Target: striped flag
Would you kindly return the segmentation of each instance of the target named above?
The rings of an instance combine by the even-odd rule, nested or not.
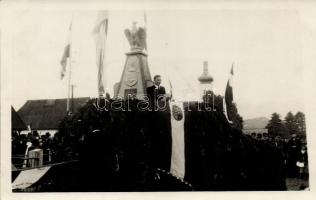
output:
[[[70,61],[67,60],[70,60],[71,44],[71,35],[72,27],[72,23],[71,21],[69,28],[69,33],[68,42],[64,49],[64,50],[61,61],[60,62],[60,63],[62,67],[60,77],[61,75],[61,80],[65,77],[67,65]]]
[[[223,112],[226,118],[229,123],[234,123],[231,121],[230,120],[227,113],[227,105],[225,101],[225,96],[223,99]]]
[[[97,75],[98,81],[98,92],[99,96],[103,95],[106,93],[105,89],[107,85],[106,84],[106,75],[103,73],[106,71],[105,60],[105,50],[106,42],[108,27],[108,11],[99,11],[97,18],[96,23],[93,30],[93,34],[95,39],[96,45],[96,62],[98,69],[98,77]]]
[[[231,119],[229,117],[229,113],[227,113],[228,111],[227,107],[230,107],[233,103],[233,75],[234,75],[233,71],[234,63],[233,63],[231,68],[230,75],[229,79],[226,86],[225,95],[225,101],[223,102],[224,104],[224,106],[223,106],[225,114],[229,122],[230,122]]]

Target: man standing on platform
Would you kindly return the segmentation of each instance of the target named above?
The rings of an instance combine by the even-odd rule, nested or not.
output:
[[[161,76],[159,75],[155,75],[154,78],[154,85],[150,87],[147,88],[147,94],[152,108],[155,110],[157,109],[158,102],[164,100],[166,100],[165,96],[166,94],[165,88],[162,86],[160,86],[161,82]]]
[[[153,112],[151,116],[153,119],[149,120],[152,124],[153,130],[151,133],[151,160],[153,168],[158,168],[163,169],[169,171],[171,163],[171,131],[170,116],[170,112],[167,111],[169,108],[168,102],[169,98],[164,87],[160,85],[161,83],[161,75],[154,75],[154,85],[147,88],[147,93],[152,111],[159,111],[157,112]]]

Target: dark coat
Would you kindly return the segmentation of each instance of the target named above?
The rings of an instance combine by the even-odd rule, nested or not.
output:
[[[157,101],[159,101],[166,93],[166,91],[164,87],[163,86],[159,86],[159,89],[157,89],[156,90],[155,85],[152,86],[147,88],[147,93],[149,100],[150,103],[153,108],[157,103]]]

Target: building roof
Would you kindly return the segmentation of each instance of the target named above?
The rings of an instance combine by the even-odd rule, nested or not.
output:
[[[24,124],[31,125],[32,130],[51,130],[58,129],[59,124],[63,120],[66,115],[67,99],[46,99],[44,100],[29,100],[19,109],[18,113],[22,119],[26,123]],[[80,98],[74,98],[73,101],[74,109],[74,113],[78,111],[90,98],[88,97],[84,97]]]
[[[27,127],[24,122],[12,106],[11,107],[11,122],[12,130],[17,130],[21,131],[22,130],[26,130],[27,128]]]

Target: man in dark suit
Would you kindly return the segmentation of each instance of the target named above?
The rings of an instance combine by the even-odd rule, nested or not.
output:
[[[153,129],[150,133],[150,149],[151,159],[150,157],[152,167],[162,169],[169,171],[171,163],[171,145],[172,147],[171,138],[171,133],[170,112],[168,112],[169,107],[168,102],[169,98],[170,98],[166,91],[164,87],[160,85],[161,83],[161,75],[154,75],[154,85],[147,88],[147,94],[150,102],[151,110],[156,112],[151,112],[150,126]]]
[[[159,75],[155,75],[154,78],[154,85],[150,87],[147,88],[147,94],[152,108],[155,110],[157,109],[158,101],[161,101],[166,99],[166,92],[164,87],[159,85],[161,84],[161,76]]]

